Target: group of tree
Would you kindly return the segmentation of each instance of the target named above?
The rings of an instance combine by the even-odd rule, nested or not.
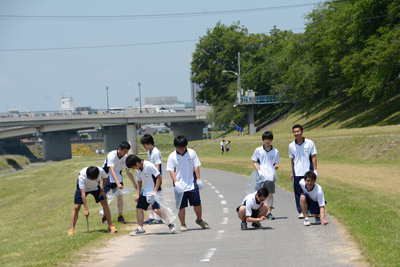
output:
[[[237,89],[236,77],[230,73],[222,72],[224,70],[238,71],[238,52],[241,52],[241,68],[242,88],[255,91],[256,95],[278,95],[294,104],[310,106],[318,99],[330,98],[345,99],[360,103],[384,102],[400,93],[400,0],[355,0],[353,1],[337,1],[321,3],[306,17],[306,30],[302,33],[294,33],[290,31],[282,31],[274,27],[268,34],[261,33],[252,34],[238,22],[229,26],[219,23],[212,29],[208,29],[196,46],[191,67],[193,74],[192,81],[197,83],[203,88],[196,98],[201,101],[205,101],[214,107],[212,117],[216,125],[225,128],[231,123],[244,123],[246,119],[243,113],[234,108]],[[268,105],[257,107],[255,114],[257,119],[273,108]]]

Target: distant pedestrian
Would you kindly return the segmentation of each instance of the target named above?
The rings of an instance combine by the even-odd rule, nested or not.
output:
[[[302,191],[300,198],[300,204],[302,212],[304,215],[304,225],[309,227],[310,223],[308,216],[308,209],[312,215],[315,219],[315,223],[318,224],[325,225],[329,223],[325,219],[325,207],[326,203],[324,198],[324,194],[321,186],[316,183],[317,176],[314,171],[309,171],[305,173],[305,178],[299,181]]]
[[[237,136],[239,136],[240,128],[240,126],[238,125],[236,125]]]
[[[242,136],[243,136],[243,127],[240,127],[240,131]]]
[[[225,140],[223,139],[221,143],[220,142],[221,155],[225,154],[224,153]]]
[[[268,211],[268,206],[263,202],[267,197],[269,193],[267,188],[263,187],[258,190],[257,191],[246,196],[242,203],[236,210],[241,221],[241,230],[247,230],[247,222],[252,222],[252,226],[255,228],[262,228],[261,222],[266,219],[266,215]]]
[[[303,220],[304,216],[301,210],[299,202],[302,190],[299,184],[299,181],[304,178],[305,173],[311,170],[318,176],[317,169],[317,161],[316,157],[317,151],[315,145],[312,140],[303,137],[303,129],[302,125],[296,124],[292,128],[295,139],[289,146],[289,156],[291,159],[291,180],[293,183],[295,199],[296,207],[299,214],[298,218]]]
[[[251,159],[253,160],[253,166],[257,173],[258,179],[260,182],[260,187],[264,187],[268,189],[269,193],[267,200],[268,208],[268,214],[266,215],[267,219],[271,220],[275,219],[271,212],[273,208],[273,195],[275,192],[275,184],[277,180],[275,169],[276,170],[279,168],[280,158],[278,150],[272,146],[273,137],[273,133],[269,131],[263,132],[262,138],[264,145],[256,148]]]
[[[226,153],[227,155],[230,150],[230,147],[229,146],[231,141],[227,141],[229,142],[226,142]]]

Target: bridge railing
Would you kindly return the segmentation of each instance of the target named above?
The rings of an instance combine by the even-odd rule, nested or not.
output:
[[[260,95],[262,96],[257,96],[253,97],[245,96],[242,97],[242,104],[272,104],[280,102],[289,102],[285,100],[279,95]]]

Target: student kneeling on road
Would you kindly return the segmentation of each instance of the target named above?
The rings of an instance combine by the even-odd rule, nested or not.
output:
[[[300,196],[300,206],[305,218],[304,219],[304,226],[310,226],[310,222],[308,216],[308,209],[312,215],[315,219],[315,223],[318,224],[325,225],[329,223],[325,219],[325,205],[326,203],[324,198],[324,194],[321,186],[316,183],[315,182],[317,178],[316,174],[312,171],[307,171],[305,175],[304,179],[300,180],[299,183],[303,191]]]
[[[267,204],[263,202],[267,198],[269,193],[267,188],[263,187],[257,191],[246,196],[242,203],[236,210],[238,213],[238,215],[242,222],[241,225],[241,230],[247,230],[247,222],[252,222],[252,226],[255,228],[262,228],[261,221],[265,220],[268,212],[268,208]]]

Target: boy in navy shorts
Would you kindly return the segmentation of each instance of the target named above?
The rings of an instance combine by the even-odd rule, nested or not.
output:
[[[176,150],[169,155],[167,163],[167,171],[169,171],[175,187],[178,192],[183,192],[183,195],[178,215],[181,225],[180,232],[186,232],[187,230],[185,219],[185,209],[188,205],[188,200],[192,207],[193,205],[197,219],[194,221],[204,229],[208,229],[209,227],[208,223],[202,220],[202,209],[199,190],[203,187],[200,177],[200,171],[199,167],[201,164],[194,149],[187,148],[188,142],[185,136],[177,136],[174,140],[174,145]]]
[[[312,215],[315,219],[315,223],[318,224],[325,225],[329,223],[325,219],[325,204],[326,204],[321,186],[315,183],[317,177],[314,171],[307,171],[305,175],[304,179],[300,180],[299,183],[302,189],[302,192],[300,196],[300,205],[302,212],[304,215],[304,226],[310,226],[310,222],[308,216],[308,209]]]
[[[130,235],[143,235],[147,232],[143,228],[144,213],[143,210],[147,210],[150,204],[152,208],[155,213],[162,217],[159,205],[155,200],[154,202],[154,196],[161,190],[160,186],[162,178],[162,176],[156,167],[152,162],[141,159],[135,155],[129,155],[126,160],[126,166],[136,170],[137,185],[138,185],[137,191],[137,195],[134,202],[137,202],[136,210],[138,225],[138,227],[136,231],[130,233]],[[169,222],[168,226],[171,233],[176,233],[175,223]]]
[[[261,222],[265,220],[268,212],[268,206],[264,202],[268,196],[269,193],[267,188],[263,187],[254,192],[246,196],[242,203],[236,210],[241,221],[241,230],[247,230],[247,222],[252,222],[252,226],[257,229],[262,227]]]
[[[96,203],[100,202],[103,208],[105,216],[109,225],[108,226],[108,231],[116,233],[117,229],[111,223],[111,214],[106,200],[106,196],[104,192],[100,187],[100,177],[105,185],[107,179],[107,175],[101,167],[90,166],[81,170],[77,182],[77,188],[75,193],[74,208],[71,215],[71,228],[69,229],[68,236],[73,235],[79,212],[82,204],[83,204],[85,209],[84,213],[87,218],[90,214],[87,203],[87,195],[92,194],[96,201]]]

